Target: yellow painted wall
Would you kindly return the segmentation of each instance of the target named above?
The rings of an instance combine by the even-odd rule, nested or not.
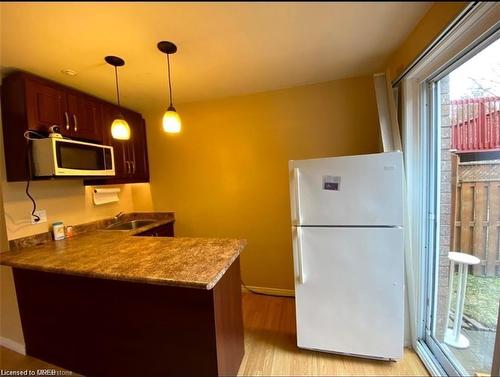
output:
[[[152,196],[155,210],[172,210],[176,212],[176,234],[181,236],[235,237],[248,239],[248,245],[242,256],[242,278],[247,285],[288,289],[293,289],[291,229],[289,202],[288,160],[377,152],[379,139],[377,114],[372,77],[360,77],[258,94],[177,106],[183,122],[183,132],[178,135],[167,135],[161,129],[161,112],[147,114]]]
[[[388,61],[387,68],[391,80],[393,80],[404,71],[404,70],[445,28],[449,24],[454,20],[457,16],[470,2],[436,2],[424,16],[400,47],[393,53]]]
[[[132,198],[134,205],[134,211],[140,212],[144,212],[153,211],[153,205],[150,184],[148,183],[140,183],[136,184],[129,185],[131,186]]]

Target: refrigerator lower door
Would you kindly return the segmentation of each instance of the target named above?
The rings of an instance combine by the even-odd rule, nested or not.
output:
[[[404,293],[403,228],[360,228],[296,227],[294,231],[294,254],[297,330],[298,347],[381,359],[397,359],[402,358],[404,330]]]

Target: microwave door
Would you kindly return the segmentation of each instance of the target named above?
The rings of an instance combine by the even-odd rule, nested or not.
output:
[[[79,173],[82,175],[86,175],[105,170],[105,166],[103,152],[102,148],[96,146],[63,142],[56,142],[57,169],[59,173]]]
[[[59,174],[77,175],[84,176],[114,176],[114,166],[113,151],[112,147],[89,144],[90,143],[68,145],[63,143],[57,148],[58,164],[58,170]]]

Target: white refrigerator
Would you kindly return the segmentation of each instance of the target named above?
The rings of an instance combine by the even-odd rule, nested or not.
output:
[[[401,151],[376,154],[305,160],[289,161],[296,305],[297,335],[297,345],[302,348],[380,359],[396,360],[402,358],[404,330],[404,264],[403,215],[403,165]]]

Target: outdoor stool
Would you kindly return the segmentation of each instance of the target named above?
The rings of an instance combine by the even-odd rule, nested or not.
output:
[[[464,349],[469,347],[469,340],[464,335],[460,333],[463,315],[468,269],[468,265],[475,265],[480,263],[480,259],[472,255],[460,252],[449,252],[448,257],[450,261],[449,284],[449,295],[448,310],[446,320],[444,343],[455,348]],[[455,267],[455,263],[458,264],[458,278],[455,311],[455,319],[452,330],[448,328],[448,324],[451,307],[451,301],[453,290],[453,283]]]

